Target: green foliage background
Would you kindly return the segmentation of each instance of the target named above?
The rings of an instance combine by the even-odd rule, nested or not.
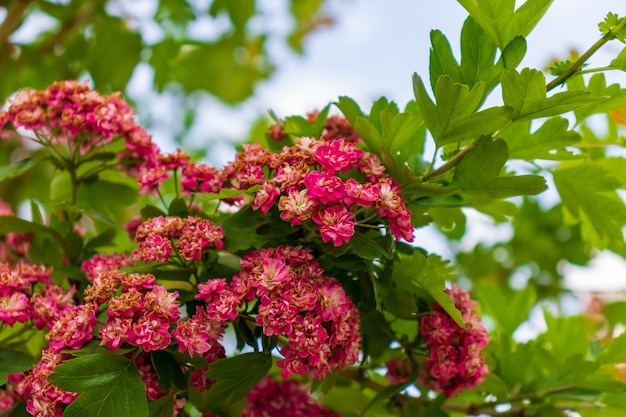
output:
[[[415,339],[415,330],[407,324],[415,309],[415,301],[427,297],[437,300],[455,318],[455,309],[441,293],[445,281],[457,280],[470,286],[490,327],[492,339],[487,356],[492,372],[483,386],[451,399],[409,399],[400,407],[385,402],[403,389],[368,390],[346,377],[324,396],[326,403],[348,417],[369,411],[374,415],[488,415],[562,416],[574,409],[583,417],[623,415],[626,410],[625,380],[614,365],[626,362],[626,337],[617,335],[626,318],[623,300],[604,304],[602,327],[579,311],[574,316],[563,313],[569,290],[563,286],[563,262],[586,266],[601,249],[626,257],[623,229],[626,224],[626,208],[622,193],[626,171],[623,129],[605,113],[626,108],[626,90],[617,84],[609,85],[600,69],[582,67],[566,59],[555,64],[550,75],[538,69],[518,67],[527,50],[526,38],[551,4],[551,0],[528,0],[516,9],[514,0],[458,0],[471,16],[462,26],[459,58],[453,52],[454,41],[438,30],[431,33],[430,73],[413,75],[415,100],[402,107],[382,97],[371,105],[340,96],[335,105],[353,125],[369,149],[380,156],[390,173],[402,184],[417,226],[434,224],[447,239],[454,257],[454,271],[439,257],[408,249],[394,264],[390,281],[380,283],[375,304],[386,306],[385,317],[374,312],[363,320],[369,329],[384,328],[391,319],[393,334],[366,335],[368,354],[381,363],[392,339]],[[0,27],[0,99],[5,99],[21,87],[43,88],[55,80],[89,76],[99,91],[124,90],[137,64],[144,61],[154,69],[154,88],[158,91],[206,92],[231,105],[252,96],[256,85],[271,76],[275,66],[266,49],[267,33],[252,32],[248,23],[259,12],[254,1],[215,1],[202,11],[183,0],[162,0],[152,17],[164,34],[158,42],[148,44],[131,20],[114,10],[114,2],[73,0],[64,5],[42,0],[13,0],[6,3],[7,17]],[[96,233],[83,243],[61,224],[47,226],[3,217],[0,231],[35,231],[34,254],[68,275],[80,273],[59,263],[61,253],[73,261],[111,242],[118,248],[128,248],[130,243],[111,233],[112,219],[124,219],[124,207],[136,201],[130,182],[114,175],[82,188],[76,205],[94,221]],[[14,205],[30,200],[32,216],[68,201],[68,177],[56,176],[51,186],[30,179],[53,171],[25,160],[10,166],[12,147],[3,148],[0,195]],[[141,390],[133,367],[120,357],[100,359],[87,355],[56,373],[55,383],[84,392],[82,405],[98,400],[91,382],[67,378],[81,369],[97,369],[128,386],[103,400],[111,415],[146,414],[146,403],[121,411],[116,409],[119,399]],[[513,233],[509,240],[462,250],[460,243],[466,231],[468,207],[492,218],[495,223],[512,223]],[[295,27],[284,41],[301,53],[305,36],[323,22],[323,1],[292,0],[289,4]],[[10,35],[34,12],[47,14],[59,23],[29,44],[12,44]],[[240,361],[257,365],[235,375],[227,369],[211,369],[227,397],[241,378],[265,374],[267,362],[242,354]],[[230,27],[212,42],[189,38],[185,29],[194,19],[226,17]],[[384,259],[387,249],[366,235],[346,247],[362,259]],[[534,311],[543,314],[548,329],[530,341],[520,341],[513,336]],[[322,126],[295,115],[283,121],[283,129],[292,136],[318,136]],[[624,40],[624,19],[610,13],[600,25],[600,41]],[[226,231],[244,232],[251,221],[262,222],[249,212],[241,212],[224,223]],[[3,373],[29,368],[28,359],[12,351],[3,353]],[[227,244],[236,251],[258,246],[267,236],[252,235]],[[533,196],[545,191],[549,179],[560,200],[549,208]],[[626,70],[626,49],[603,70]],[[270,145],[261,124],[249,138]],[[433,138],[437,154],[425,155],[425,143]],[[588,122],[592,115],[602,115],[602,128]],[[488,97],[502,95],[498,105],[487,107]],[[78,403],[67,409],[67,415],[78,414]],[[523,286],[515,280],[522,270]],[[512,161],[522,169],[514,173]],[[159,415],[152,404],[151,415]],[[177,212],[173,201],[169,211]]]

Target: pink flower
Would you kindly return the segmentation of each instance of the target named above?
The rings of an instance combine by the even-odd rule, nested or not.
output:
[[[147,352],[153,350],[161,350],[166,348],[169,344],[171,340],[169,329],[170,322],[160,315],[153,312],[149,312],[142,316],[132,324],[131,331],[128,337],[128,342],[141,348]]]
[[[420,323],[420,333],[430,345],[428,356],[417,382],[431,389],[442,392],[448,397],[457,394],[464,389],[471,389],[483,381],[488,369],[481,354],[482,350],[488,343],[487,331],[480,323],[480,319],[474,310],[474,303],[470,298],[468,293],[455,286],[446,291],[460,312],[466,325],[464,329],[459,326],[454,321],[443,309],[440,305],[436,304],[432,313],[421,318]]]
[[[93,304],[88,303],[72,307],[65,315],[55,322],[49,333],[46,336],[46,340],[49,342],[52,349],[60,350],[65,348],[78,349],[93,338],[93,331],[97,323],[96,315],[97,307]]]
[[[291,380],[278,382],[266,375],[248,394],[247,397],[247,405],[242,412],[242,417],[278,416],[285,417],[339,417],[339,415],[319,404],[317,400],[309,393],[309,387],[301,382]]]
[[[220,172],[216,169],[203,164],[194,163],[190,163],[183,169],[180,181],[184,191],[191,192],[218,193],[222,187],[224,179]]]
[[[321,165],[323,169],[333,173],[337,171],[347,172],[352,168],[358,168],[359,159],[365,154],[361,149],[359,149],[352,143],[337,139],[321,143],[317,148],[315,154],[315,161]]]
[[[214,320],[224,324],[228,321],[232,321],[237,317],[238,313],[237,307],[242,303],[234,294],[225,279],[211,279],[205,284],[198,284],[198,293],[194,297],[201,300],[206,303],[206,312],[208,320]]]
[[[166,168],[162,166],[158,166],[156,167],[150,168],[143,171],[138,179],[138,181],[141,186],[139,193],[142,194],[149,194],[155,196],[157,195],[157,191],[162,183],[169,178]]]
[[[298,225],[302,223],[302,221],[310,219],[316,205],[316,203],[309,196],[307,188],[300,190],[290,190],[286,196],[281,196],[278,207],[281,212],[280,217],[286,221],[290,221],[292,226]]]
[[[61,416],[62,410],[62,404],[68,404],[78,397],[78,393],[67,392],[62,390],[51,383],[48,377],[53,371],[56,366],[69,358],[69,355],[61,353],[51,348],[48,348],[42,351],[42,356],[40,360],[25,376],[20,382],[16,388],[16,392],[23,398],[27,399],[26,411],[35,416],[48,417],[53,417]]]
[[[272,181],[265,181],[260,190],[256,194],[254,200],[251,205],[252,208],[256,210],[261,209],[261,212],[265,215],[269,211],[276,201],[277,197],[280,195],[280,189],[276,187],[275,183]]]
[[[320,225],[320,234],[322,239],[325,243],[332,241],[333,245],[337,247],[349,242],[354,233],[354,228],[356,224],[353,213],[349,212],[344,205],[336,204],[334,205],[325,207],[315,212],[312,217],[313,222]]]
[[[196,354],[203,355],[218,346],[220,346],[219,341],[224,332],[224,324],[215,320],[209,319],[204,307],[198,306],[195,315],[191,318],[183,321],[179,321],[176,328],[172,332],[172,338],[178,345],[178,350],[182,353],[187,353],[192,357]]]
[[[173,250],[173,248],[169,238],[158,235],[152,235],[147,237],[139,243],[139,247],[133,251],[134,258],[143,262],[166,262],[169,258]]]
[[[344,190],[344,185],[341,179],[340,179],[330,172],[322,172],[313,170],[309,172],[304,179],[304,183],[308,191],[309,198],[319,201],[322,204],[326,204],[343,200]]]
[[[17,322],[26,322],[31,316],[29,300],[28,296],[25,293],[17,292],[10,295],[0,296],[0,322],[9,326],[13,326]]]

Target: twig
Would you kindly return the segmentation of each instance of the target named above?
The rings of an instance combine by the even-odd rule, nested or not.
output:
[[[620,24],[618,25],[612,30],[604,35],[596,42],[572,64],[556,78],[546,85],[547,92],[562,84],[578,70],[582,67],[587,60],[605,44],[611,40],[615,39],[617,34],[626,26],[626,18],[622,18]]]

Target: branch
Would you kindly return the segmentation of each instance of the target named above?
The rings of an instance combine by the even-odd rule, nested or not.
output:
[[[0,25],[0,60],[3,58],[5,47],[8,51],[8,39],[13,32],[19,28],[23,21],[25,11],[32,1],[33,0],[14,0],[7,9],[7,15]]]
[[[92,2],[87,2],[78,8],[76,12],[68,18],[64,20],[58,31],[57,31],[46,40],[41,46],[40,51],[45,54],[52,52],[58,45],[62,45],[67,37],[71,35],[74,31],[78,30],[87,24],[96,10],[96,5]]]
[[[617,34],[626,26],[626,18],[622,18],[620,24],[604,35],[595,43],[572,64],[556,78],[546,85],[547,92],[562,84],[583,66],[586,61],[606,43],[616,38]]]
[[[463,157],[470,151],[475,148],[475,141],[461,150],[447,161],[443,165],[427,174],[423,178],[424,180],[441,175],[451,169],[458,164]]]

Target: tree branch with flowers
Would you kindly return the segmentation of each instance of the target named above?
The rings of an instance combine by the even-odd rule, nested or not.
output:
[[[432,33],[430,80],[432,95],[421,76],[413,76],[415,97],[404,109],[382,97],[367,112],[347,96],[308,116],[276,117],[264,133],[241,145],[233,161],[219,169],[195,160],[181,148],[167,154],[157,146],[119,93],[105,95],[78,81],[58,81],[43,89],[21,89],[0,112],[2,145],[20,157],[0,169],[0,182],[15,193],[0,208],[0,413],[12,416],[382,416],[570,416],[621,415],[626,407],[625,336],[618,331],[626,322],[626,303],[596,300],[585,313],[566,315],[559,310],[564,293],[559,262],[588,263],[598,249],[626,255],[622,231],[626,221],[626,206],[618,191],[623,188],[624,158],[608,151],[623,147],[622,130],[626,93],[619,85],[607,86],[602,71],[587,80],[579,70],[582,62],[556,64],[549,84],[541,70],[518,67],[526,51],[525,38],[542,16],[551,1],[529,0],[515,11],[511,0],[490,20],[491,1],[459,1],[470,12],[461,32],[461,61],[457,61],[444,34]],[[425,249],[414,230],[433,223],[454,245],[463,234],[468,209],[514,225],[512,240],[467,251],[458,248],[450,261]],[[548,329],[523,342],[516,334],[533,310],[542,313]],[[600,26],[603,41],[624,39],[624,18],[610,13]],[[561,199],[547,211],[531,197],[545,191],[548,178]],[[607,136],[595,132],[587,118],[606,114]],[[535,268],[523,287],[511,286],[514,273]],[[501,104],[485,108],[486,100],[501,92]],[[19,218],[14,212],[23,201],[30,214]],[[428,156],[425,143],[432,140],[436,151]],[[564,91],[546,95],[558,83]],[[622,52],[611,65],[623,65]]]

